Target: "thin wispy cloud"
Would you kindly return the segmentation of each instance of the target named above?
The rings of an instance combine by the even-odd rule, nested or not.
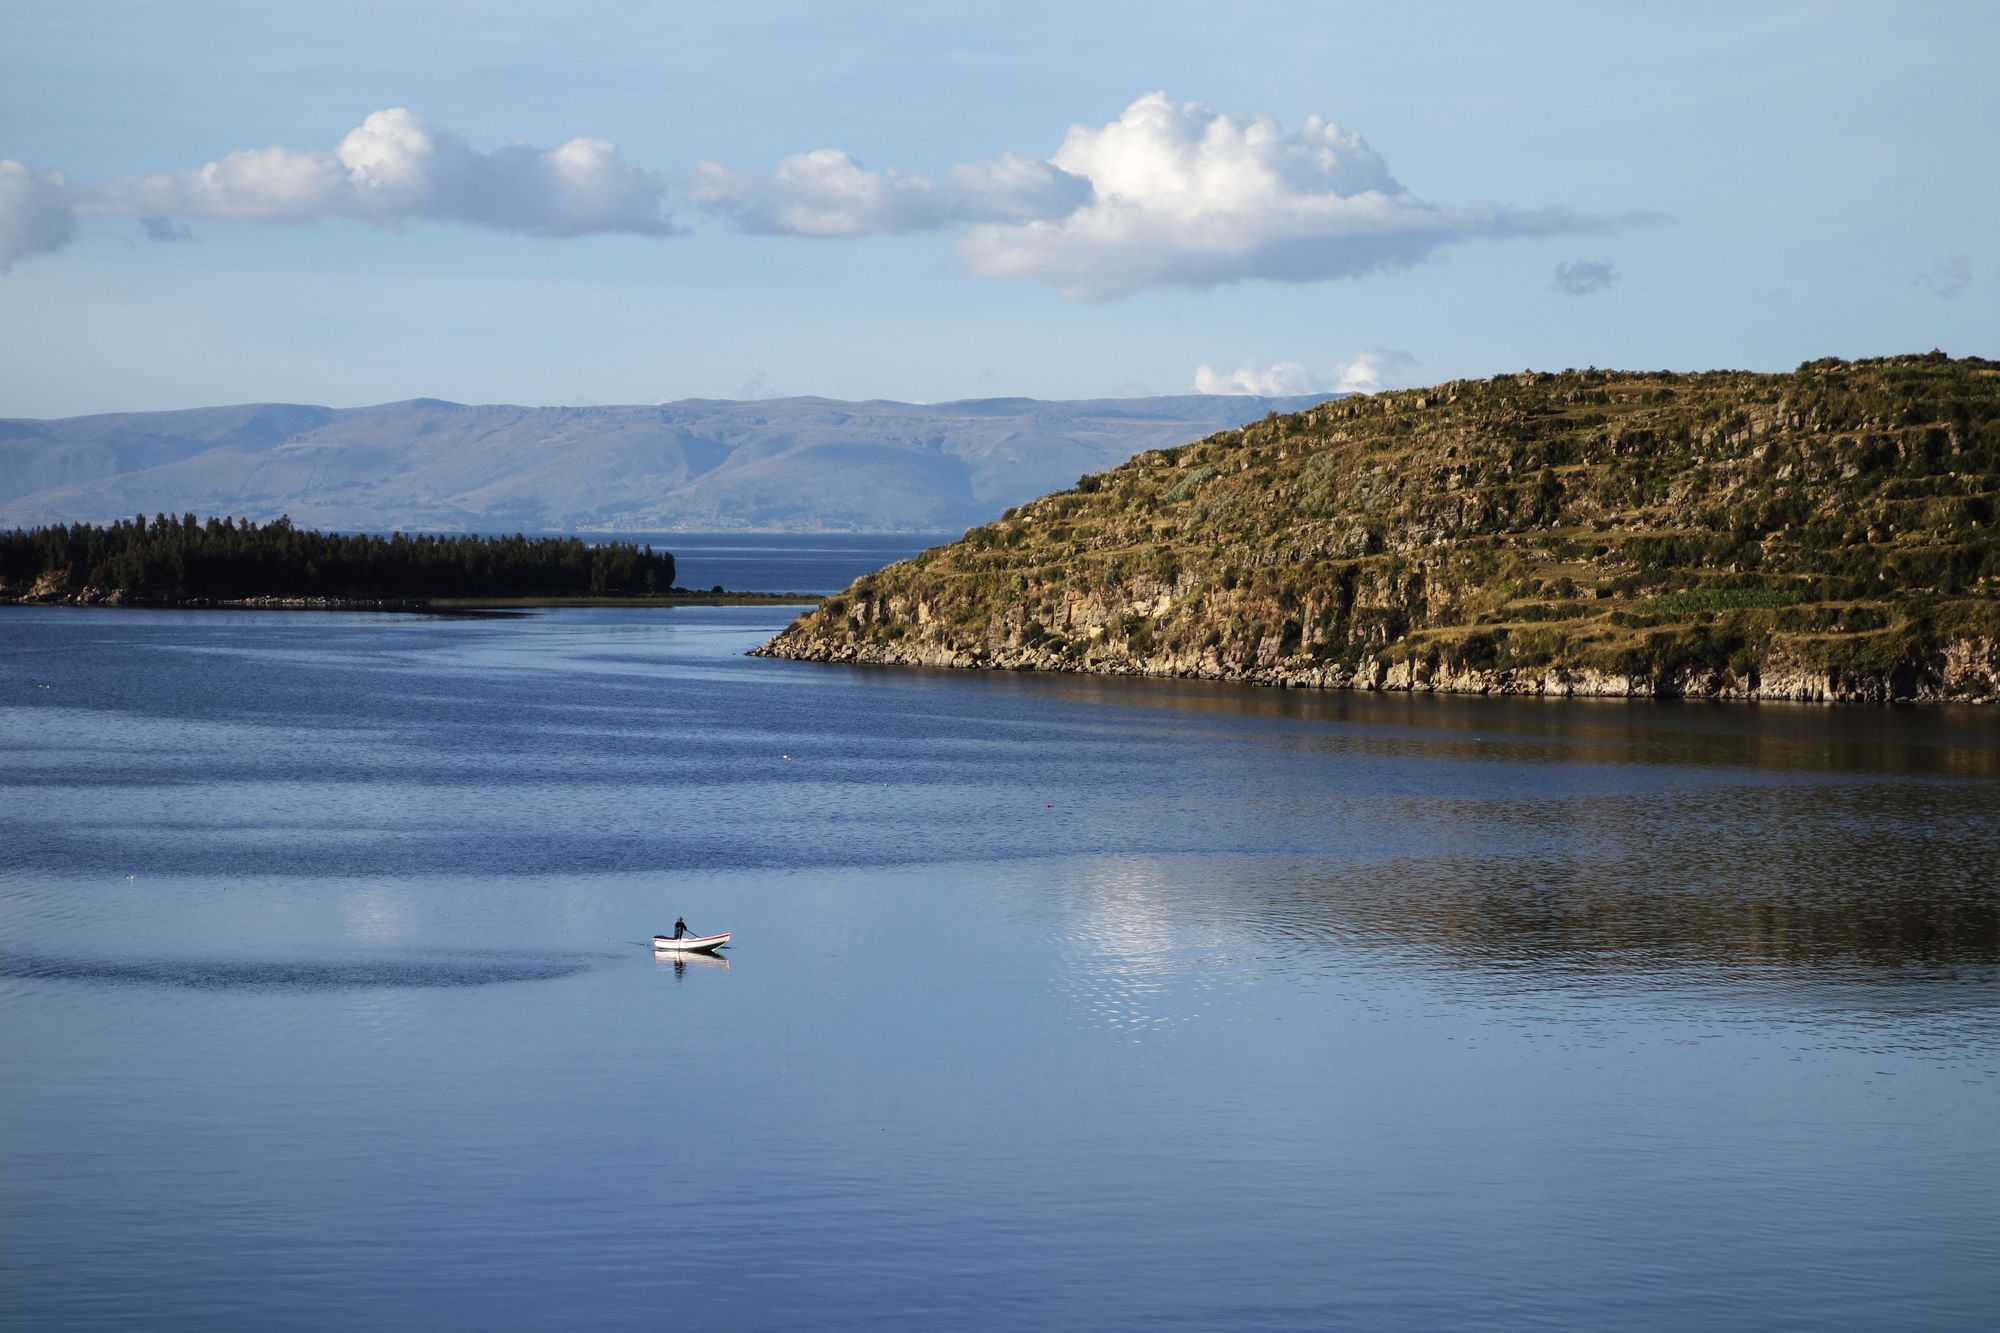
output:
[[[58,251],[73,240],[78,227],[71,201],[71,187],[60,172],[35,170],[14,159],[0,159],[0,274],[9,271],[13,264],[29,257]]]
[[[1280,362],[1264,367],[1249,364],[1227,373],[1203,364],[1196,369],[1193,386],[1196,393],[1272,396],[1290,396],[1317,393],[1369,393],[1406,384],[1419,363],[1416,357],[1404,350],[1378,347],[1367,349],[1351,359],[1317,371],[1299,362]]]
[[[1611,262],[1574,261],[1558,264],[1551,283],[1551,290],[1570,296],[1584,296],[1608,290],[1620,280],[1621,276]]]
[[[148,240],[157,243],[191,242],[194,238],[191,229],[184,224],[179,224],[162,215],[148,215],[137,218],[137,222]]]
[[[1972,286],[1974,274],[1970,258],[1962,254],[1943,257],[1913,277],[1911,284],[1927,290],[1940,299],[1953,299]]]
[[[956,223],[1000,221],[1019,223],[1067,216],[1089,197],[1090,184],[1044,160],[1016,154],[955,166],[941,183],[921,174],[871,170],[842,150],[820,149],[784,158],[771,173],[756,173],[705,160],[686,174],[682,189],[690,203],[722,218],[738,230],[754,234],[829,238],[939,229]]]
[[[952,167],[948,178],[956,216],[965,221],[1023,224],[1064,219],[1091,199],[1093,188],[1089,178],[1070,172],[1047,160],[1010,152],[994,158]]]
[[[726,218],[739,229],[753,234],[822,237],[844,237],[937,228],[948,216],[948,203],[932,181],[919,175],[871,171],[840,149],[820,149],[787,157],[768,175],[734,169],[713,161],[703,161],[687,174],[683,187],[687,199],[698,207]]]
[[[756,372],[740,386],[736,394],[737,399],[749,401],[774,399],[781,396],[780,391],[773,386],[766,371],[761,369]]]

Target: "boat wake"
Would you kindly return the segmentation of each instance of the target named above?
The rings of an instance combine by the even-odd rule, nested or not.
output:
[[[243,960],[151,959],[139,960],[0,954],[0,979],[82,982],[109,985],[150,985],[183,989],[229,991],[321,991],[372,988],[448,988],[552,980],[583,973],[592,963],[582,958],[560,955],[388,958],[345,960]]]

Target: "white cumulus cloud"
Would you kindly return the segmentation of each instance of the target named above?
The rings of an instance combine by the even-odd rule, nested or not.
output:
[[[953,167],[942,184],[922,174],[871,170],[840,149],[820,149],[787,157],[769,175],[745,171],[713,161],[702,161],[686,174],[682,189],[691,203],[724,217],[739,230],[756,234],[816,237],[842,237],[937,229],[959,221],[1025,221],[1066,216],[1089,197],[1089,184],[1044,160],[1013,153]]]
[[[1480,239],[1609,231],[1638,217],[1605,218],[1554,208],[1520,210],[1489,203],[1443,205],[1413,195],[1360,135],[1315,116],[1290,133],[1267,116],[1225,114],[1157,92],[1137,98],[1107,125],[1073,125],[1052,157],[1009,152],[952,166],[936,176],[868,167],[841,148],[823,148],[783,158],[771,172],[747,171],[708,159],[673,174],[634,166],[605,138],[576,138],[548,150],[519,142],[486,152],[404,108],[377,110],[330,149],[273,147],[241,149],[198,167],[130,176],[87,187],[13,161],[0,161],[0,266],[59,249],[74,238],[79,217],[134,219],[154,240],[187,238],[186,220],[284,224],[344,218],[392,227],[415,221],[448,222],[539,237],[674,233],[666,205],[670,184],[693,206],[748,234],[830,238],[960,228],[959,257],[974,275],[1040,281],[1072,299],[1107,300],[1155,287],[1208,287],[1254,279],[1300,282],[1350,277],[1419,263],[1442,247]],[[1950,295],[1959,279],[1945,271],[1926,285]]]
[[[1282,396],[1330,390],[1335,377],[1313,371],[1302,363],[1287,361],[1264,367],[1247,364],[1232,372],[1219,371],[1204,363],[1196,369],[1193,389],[1200,394]]]
[[[535,236],[566,237],[611,232],[663,235],[673,230],[661,207],[666,183],[660,174],[629,166],[612,142],[579,137],[547,151],[518,143],[482,154],[457,135],[401,107],[374,112],[331,151],[277,147],[240,150],[197,168],[122,178],[79,194],[79,211],[118,216],[289,223],[346,217],[389,226],[411,220],[447,221]]]
[[[974,274],[1041,280],[1073,299],[1112,299],[1154,286],[1207,287],[1250,279],[1309,281],[1355,276],[1418,262],[1442,246],[1477,239],[1609,230],[1615,221],[1553,208],[1522,211],[1491,204],[1439,205],[1410,194],[1360,136],[1315,116],[1289,135],[1270,117],[1222,115],[1198,103],[1175,103],[1157,91],[1135,100],[1115,121],[1101,127],[1073,126],[1051,164],[1090,183],[1091,200],[1062,218],[976,225],[961,239],[960,254]]]
[[[821,149],[786,157],[772,174],[760,175],[704,160],[689,172],[683,187],[689,202],[726,217],[741,230],[759,234],[838,237],[941,227],[948,214],[947,202],[932,181],[920,175],[870,171],[842,150]]]
[[[61,249],[73,239],[76,229],[72,187],[60,172],[35,170],[14,159],[0,159],[0,273],[5,273],[19,260]]]
[[[1021,223],[1066,218],[1089,200],[1092,190],[1090,181],[1043,159],[1010,152],[994,158],[952,167],[949,177],[955,215],[964,221]]]
[[[1337,363],[1323,370],[1313,370],[1302,363],[1287,361],[1260,368],[1251,363],[1231,372],[1221,372],[1205,364],[1198,366],[1193,383],[1196,393],[1271,396],[1291,396],[1318,393],[1368,393],[1402,385],[1419,362],[1407,351],[1387,348],[1369,348],[1348,361]]]

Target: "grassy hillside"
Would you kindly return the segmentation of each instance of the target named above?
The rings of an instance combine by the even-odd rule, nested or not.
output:
[[[1983,697],[1995,691],[2000,623],[2000,363],[1935,354],[1860,362],[1816,361],[1789,375],[1584,372],[1509,376],[1342,400],[1136,459],[1012,511],[954,543],[859,581],[759,651],[815,659],[1230,677],[1284,684],[1602,694],[1710,694],[1796,698]]]

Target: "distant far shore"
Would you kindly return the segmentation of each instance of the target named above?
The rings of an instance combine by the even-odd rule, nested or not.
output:
[[[78,605],[284,609],[425,610],[449,606],[524,606],[573,602],[669,605],[726,596],[721,585],[701,594],[680,587],[672,553],[626,542],[587,543],[576,537],[388,535],[326,533],[298,528],[285,517],[265,524],[189,513],[177,517],[161,514],[100,526],[76,524],[0,533],[0,601]]]
[[[85,588],[65,595],[14,593],[0,587],[0,605],[70,607],[115,607],[161,609],[274,610],[390,612],[443,612],[598,607],[751,606],[816,606],[823,597],[806,593],[768,593],[673,588],[664,593],[629,595],[565,595],[502,597],[391,597],[273,596],[230,598],[151,596],[118,589]]]

